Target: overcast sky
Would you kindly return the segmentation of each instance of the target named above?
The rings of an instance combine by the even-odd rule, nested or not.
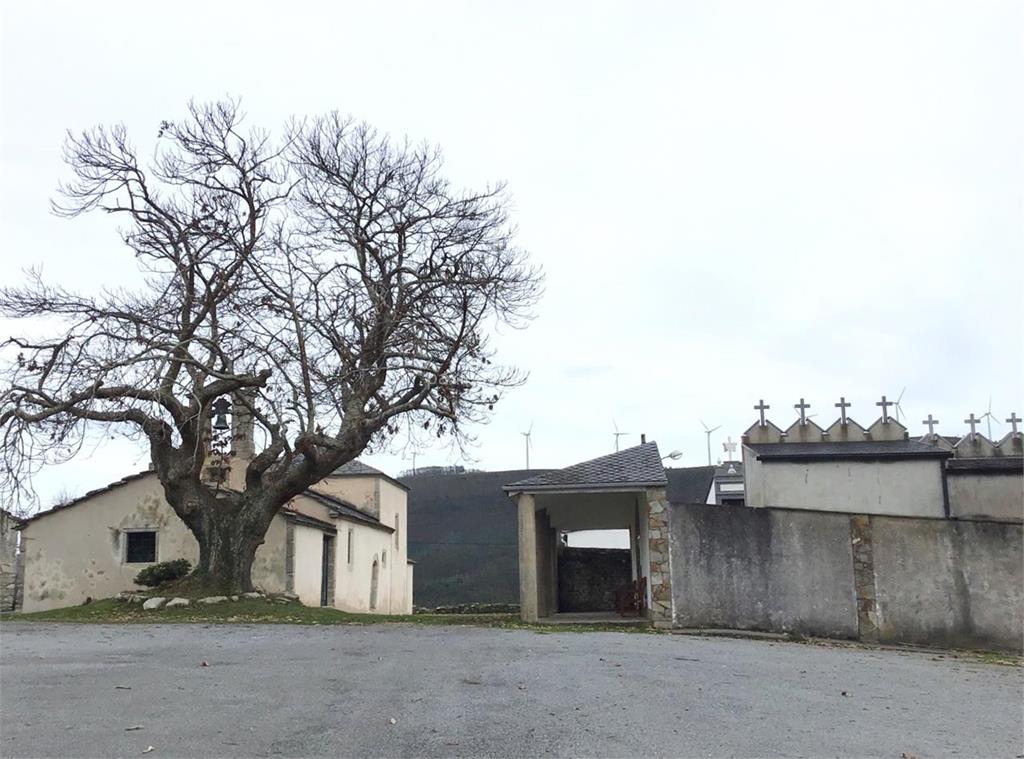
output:
[[[497,407],[492,424],[478,428],[474,461],[460,461],[447,449],[421,451],[417,466],[461,463],[490,470],[524,466],[524,431],[533,426],[532,466],[561,467],[614,450],[613,420],[637,443],[641,432],[695,466],[708,459],[700,419],[713,427],[713,458],[757,417],[751,406],[764,397],[772,420],[784,428],[797,416],[792,405],[805,396],[823,427],[834,420],[839,395],[852,399],[851,417],[867,425],[877,417],[876,399],[900,394],[914,434],[928,412],[940,419],[939,433],[962,434],[967,413],[1024,414],[1021,300],[1024,269],[1024,98],[1024,3],[765,3],[742,3],[212,3],[5,3],[2,12],[2,282],[18,281],[23,266],[42,265],[49,278],[89,289],[118,283],[135,264],[106,217],[60,220],[47,211],[56,183],[66,174],[59,157],[64,130],[122,121],[147,151],[162,119],[179,118],[189,98],[242,97],[251,122],[276,129],[287,117],[340,109],[391,133],[441,144],[452,182],[474,188],[501,178],[511,187],[520,242],[547,271],[546,294],[530,329],[499,336],[501,358],[531,371],[529,382]],[[39,479],[43,503],[60,491],[84,492],[145,466],[149,458],[124,443],[109,443]],[[412,465],[398,456],[376,456],[368,461],[394,474]]]

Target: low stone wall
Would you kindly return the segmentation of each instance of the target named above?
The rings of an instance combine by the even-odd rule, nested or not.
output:
[[[997,650],[1024,650],[1024,537],[1021,525],[992,522],[856,515],[796,510],[677,504],[670,511],[674,625],[678,626],[766,630],[818,636]]]
[[[562,546],[559,550],[558,561],[558,612],[569,612],[610,611],[615,609],[616,592],[627,586],[631,579],[630,549],[583,548]]]

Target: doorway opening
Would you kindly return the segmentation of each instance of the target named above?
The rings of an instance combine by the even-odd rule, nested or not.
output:
[[[324,535],[322,543],[322,560],[321,567],[322,571],[321,580],[321,591],[320,604],[322,607],[333,606],[334,598],[334,537],[329,535]]]

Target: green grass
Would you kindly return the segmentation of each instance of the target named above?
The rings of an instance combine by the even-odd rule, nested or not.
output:
[[[645,625],[606,625],[596,624],[550,625],[523,623],[517,614],[437,614],[391,615],[349,613],[330,608],[308,607],[295,602],[283,604],[260,599],[244,599],[213,604],[146,611],[139,605],[107,599],[85,605],[32,613],[4,616],[4,622],[54,622],[124,624],[147,623],[263,624],[340,625],[397,624],[432,625],[454,625],[512,629],[531,629],[541,633],[609,631],[628,632],[654,632]]]

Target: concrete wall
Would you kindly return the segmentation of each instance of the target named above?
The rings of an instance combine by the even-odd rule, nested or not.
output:
[[[758,461],[752,451],[744,446],[745,505],[752,507],[770,507],[853,513],[934,517],[944,517],[942,482],[942,461],[938,459],[875,461],[839,460],[802,462],[776,461]]]
[[[991,522],[916,520],[872,518],[874,561],[880,640],[957,647],[1011,650],[1021,650],[1024,636],[1024,553],[1022,549],[1022,529],[1020,525]]]
[[[947,484],[951,515],[958,518],[989,519],[1004,521],[1024,521],[1024,478],[1020,472],[976,472],[949,470],[947,474]]]
[[[670,507],[670,545],[676,625],[684,627],[730,628],[798,632],[826,637],[855,638],[858,632],[847,515],[703,505]]]
[[[558,612],[614,611],[617,591],[628,586],[631,579],[631,551],[627,549],[561,547],[558,552]]]
[[[1024,645],[1024,540],[1021,524],[855,515],[776,509],[700,505],[674,505],[670,512],[675,625],[685,627],[715,627],[793,632],[812,635],[946,646],[1020,651]],[[869,606],[858,614],[858,599]],[[864,550],[864,540],[870,540],[870,550]],[[859,558],[854,568],[854,548]]]

